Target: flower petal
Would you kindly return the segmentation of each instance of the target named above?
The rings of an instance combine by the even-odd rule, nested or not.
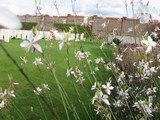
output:
[[[38,52],[43,53],[41,46],[39,44],[35,43],[34,45],[33,43],[33,46]]]
[[[144,52],[149,53],[150,53],[152,49],[152,47],[150,46],[148,46],[146,51]]]
[[[36,42],[42,39],[43,37],[43,35],[41,34],[37,34],[34,38],[33,42]]]
[[[27,47],[30,43],[28,41],[24,40],[20,45],[22,47]]]
[[[26,41],[23,41],[20,45],[20,46],[25,48],[26,52],[28,52],[29,51],[31,47],[31,43],[25,40]]]
[[[61,50],[64,45],[64,44],[63,40],[59,45],[59,49]]]

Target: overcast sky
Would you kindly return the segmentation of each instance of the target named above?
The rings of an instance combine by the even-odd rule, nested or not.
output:
[[[72,6],[71,1],[75,1],[74,9],[77,15],[95,15],[113,17],[120,17],[127,16],[124,2],[125,0],[57,0],[58,2],[58,8],[61,16],[62,15],[73,14]],[[5,6],[9,8],[13,13],[21,15],[24,14],[34,14],[36,10],[35,4],[35,0],[0,0],[1,1],[0,4],[1,6]],[[43,6],[42,14],[58,15],[54,5],[53,6],[53,1],[56,1],[54,0],[41,0],[41,6]],[[160,10],[159,6],[160,4],[160,0],[145,0],[141,0],[142,2],[147,3],[147,1],[151,2],[150,3],[149,5],[152,7],[154,7],[159,10]],[[131,6],[132,5],[128,4],[128,10],[129,16],[127,17],[132,17]],[[134,0],[135,2],[135,8],[136,10],[137,6],[139,0]],[[126,0],[129,4],[130,2],[130,0]],[[98,7],[98,11],[96,7],[96,5]]]

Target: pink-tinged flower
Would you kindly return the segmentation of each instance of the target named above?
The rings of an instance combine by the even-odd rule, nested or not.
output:
[[[156,68],[154,67],[153,67],[149,68],[150,75],[151,74],[153,74],[157,72]]]
[[[148,36],[148,40],[143,40],[142,39],[141,44],[146,46],[147,48],[148,49],[144,52],[149,53],[152,51],[152,47],[156,47],[156,42],[154,42],[150,36]]]
[[[32,63],[36,66],[38,66],[43,64],[41,60],[41,58],[35,58],[35,61]]]
[[[110,82],[108,82],[107,85],[102,85],[102,87],[106,92],[109,96],[111,94],[111,90],[115,89],[113,88],[115,87],[111,86]]]
[[[97,90],[94,97],[92,99],[92,104],[96,103],[95,102],[95,101],[99,103],[103,102],[104,103],[107,105],[110,105],[108,98],[109,97],[105,94],[102,94],[104,93],[100,90]]]
[[[70,75],[74,75],[75,74],[73,70],[72,69],[72,68],[68,69],[67,68],[66,76],[69,77]]]
[[[147,115],[152,116],[154,116],[152,114],[154,110],[155,109],[151,107],[153,106],[147,105],[149,104],[144,101],[140,101],[142,100],[139,101],[134,103],[133,107],[139,109],[137,110],[142,111],[146,113]]]
[[[38,44],[39,40],[40,40],[44,37],[42,35],[38,35],[38,34],[35,36],[32,35],[34,34],[31,34],[28,40],[24,40],[20,45],[21,47],[25,48],[26,52],[30,52],[28,51],[32,48],[33,51],[36,50],[41,53],[43,53],[41,46]]]
[[[118,29],[116,28],[114,28],[112,32],[113,36],[119,35],[118,34]]]
[[[1,6],[0,9],[1,12],[0,17],[0,28],[5,28],[16,29],[20,29],[22,26],[16,15],[14,15],[11,11],[6,8]]]
[[[103,63],[101,64],[105,63],[104,59],[102,57],[100,58],[95,59],[95,63],[98,64],[99,64]]]
[[[91,54],[89,52],[85,52],[77,51],[75,57],[80,61],[86,58],[89,58],[87,57]]]
[[[133,30],[133,28],[131,26],[129,29],[128,27],[128,32],[132,32]]]

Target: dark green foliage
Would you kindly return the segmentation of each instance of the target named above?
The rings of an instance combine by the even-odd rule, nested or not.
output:
[[[118,45],[122,42],[117,38],[114,38],[113,41],[116,45]]]
[[[23,25],[22,30],[31,30],[32,28],[33,27],[37,25],[37,23],[31,22],[22,22],[22,27]]]
[[[91,27],[78,25],[74,24],[63,24],[58,23],[54,24],[55,29],[56,28],[64,31],[67,32],[70,30],[70,27],[74,27],[74,33],[80,33],[78,34],[84,33],[85,35],[85,37],[89,38],[87,37],[92,37],[92,32]]]

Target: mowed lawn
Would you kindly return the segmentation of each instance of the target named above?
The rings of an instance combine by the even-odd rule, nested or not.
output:
[[[19,85],[16,85],[14,89],[15,98],[10,99],[10,103],[8,107],[0,110],[0,120],[41,120],[52,120],[56,119],[65,120],[67,119],[67,115],[68,113],[68,117],[72,120],[76,118],[78,119],[87,120],[92,119],[90,120],[98,119],[94,110],[94,106],[91,104],[91,100],[94,95],[93,91],[91,91],[91,86],[94,84],[95,80],[103,82],[108,79],[108,74],[105,70],[103,66],[100,66],[100,71],[95,73],[94,75],[90,74],[92,70],[94,70],[95,64],[94,66],[94,61],[96,58],[103,57],[106,63],[111,61],[113,49],[112,47],[108,45],[102,51],[99,47],[101,43],[95,40],[88,40],[81,42],[71,42],[69,53],[70,66],[75,69],[77,65],[82,72],[83,70],[85,80],[83,85],[76,83],[76,79],[72,77],[67,77],[66,75],[67,67],[68,69],[66,58],[66,46],[63,47],[62,50],[59,50],[58,45],[59,41],[48,42],[44,40],[40,43],[44,52],[44,59],[41,54],[37,52],[30,52],[26,53],[24,49],[20,47],[21,40],[11,40],[10,43],[2,43],[3,45],[22,68],[32,82],[36,87],[41,87],[43,83],[48,84],[50,89],[43,94],[49,104],[51,108],[53,108],[56,113],[58,117],[54,117],[44,103],[33,91],[32,86],[28,83],[24,77],[13,63],[7,56],[0,47],[0,86],[3,90],[8,87],[9,80],[8,75],[12,76],[15,83],[19,83]],[[91,66],[85,67],[85,61],[78,62],[75,57],[75,52],[81,49],[81,50],[85,51],[89,51],[91,54],[89,58],[93,62]],[[59,90],[54,76],[51,71],[46,68],[45,60],[46,61],[52,62],[54,65],[56,76],[62,91]],[[39,70],[33,63],[36,57],[41,57],[44,64],[39,66]],[[28,61],[28,63],[24,65],[21,65],[20,55],[21,57],[25,56]],[[68,111],[66,115],[66,110]]]

